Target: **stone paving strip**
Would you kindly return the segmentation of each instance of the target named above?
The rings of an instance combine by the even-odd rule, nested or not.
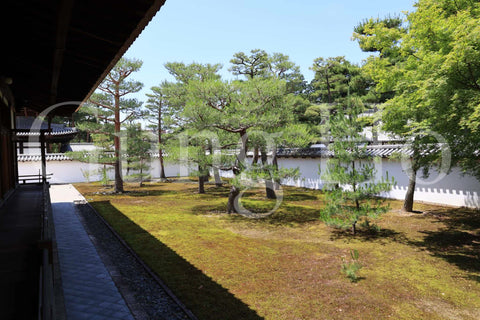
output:
[[[52,185],[50,190],[59,256],[67,313],[67,320],[84,319],[127,319],[146,320],[150,319],[161,320],[196,320],[196,318],[173,294],[139,259],[106,224],[78,191],[71,185]]]
[[[74,201],[80,201],[83,197],[70,185],[54,185],[50,190],[55,228],[64,293],[67,320],[85,319],[94,320],[106,319],[115,320],[133,320],[134,318],[117,288],[75,212]]]

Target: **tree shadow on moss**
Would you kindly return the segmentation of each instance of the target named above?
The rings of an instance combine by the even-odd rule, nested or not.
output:
[[[252,309],[215,281],[193,265],[165,244],[140,227],[107,201],[100,201],[90,203],[99,210],[101,214],[138,254],[158,275],[183,303],[200,319],[237,319],[256,320],[263,319]]]
[[[319,212],[317,209],[301,206],[290,205],[282,207],[268,215],[266,214],[275,206],[270,203],[264,203],[260,201],[245,201],[244,207],[251,212],[251,214],[247,213],[243,214],[226,214],[226,200],[225,203],[204,205],[199,205],[192,208],[192,213],[198,215],[207,215],[216,214],[220,215],[225,219],[229,221],[242,223],[247,222],[256,224],[289,226],[308,223],[314,221],[318,221],[319,216]],[[263,216],[260,218],[257,216]]]
[[[151,189],[143,191],[140,189],[133,191],[128,191],[122,194],[132,197],[138,197],[157,196],[162,196],[172,194],[177,194],[178,192],[174,190],[151,190]]]
[[[284,201],[294,201],[292,202],[299,201],[313,201],[318,200],[318,197],[315,196],[311,194],[307,193],[294,192],[290,192],[286,191],[284,195]]]
[[[427,214],[435,218],[438,222],[442,223],[446,226],[436,231],[421,231],[425,236],[421,241],[410,241],[410,244],[419,247],[423,250],[428,250],[433,256],[438,257],[456,266],[461,269],[471,273],[468,278],[480,282],[480,211],[463,208],[456,209],[441,209],[428,212]]]
[[[393,230],[386,228],[377,229],[373,228],[366,228],[358,227],[354,236],[350,229],[332,229],[330,239],[334,241],[337,240],[344,240],[351,241],[349,240],[371,241],[380,241],[380,243],[384,243],[386,241],[390,241],[402,243],[407,243],[408,241],[404,233]]]

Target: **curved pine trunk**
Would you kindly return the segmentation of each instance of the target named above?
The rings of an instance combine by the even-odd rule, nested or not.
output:
[[[274,188],[274,183],[269,170],[267,169],[263,169],[266,174],[265,180],[266,196],[269,199],[276,199],[276,194]],[[261,158],[262,164],[264,167],[268,165],[267,160],[267,156],[266,149],[262,147],[261,154]]]
[[[238,213],[237,209],[238,207],[238,196],[240,193],[240,191],[236,186],[232,185],[230,191],[228,199],[227,208],[227,213],[230,214],[234,213]]]

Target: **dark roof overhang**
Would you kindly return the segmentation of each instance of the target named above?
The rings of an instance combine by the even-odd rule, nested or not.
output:
[[[1,0],[0,5],[0,26],[2,31],[0,56],[0,76],[9,78],[13,81],[10,86],[15,98],[15,104],[17,111],[25,107],[40,112],[52,105],[69,101],[85,101],[125,52],[164,3],[166,0],[75,0]],[[56,109],[53,113],[60,115],[71,115],[78,107],[78,102]]]

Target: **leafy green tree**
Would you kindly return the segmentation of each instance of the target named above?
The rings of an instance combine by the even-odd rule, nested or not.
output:
[[[138,71],[142,65],[142,61],[134,59],[121,58],[98,87],[98,92],[94,93],[89,99],[89,103],[96,107],[95,113],[96,117],[102,120],[113,124],[114,165],[115,179],[114,192],[124,192],[123,186],[122,171],[122,156],[120,139],[121,133],[121,127],[124,122],[136,115],[141,104],[135,99],[126,98],[126,95],[140,91],[143,85],[141,82],[127,79],[132,73]]]
[[[479,2],[466,0],[448,1],[419,0],[416,4],[416,10],[406,15],[406,23],[400,24],[396,21],[370,19],[360,27],[354,35],[360,43],[361,47],[378,51],[380,55],[370,57],[365,68],[377,84],[378,91],[384,93],[392,93],[392,97],[384,104],[383,115],[384,129],[411,141],[413,152],[409,186],[404,205],[404,210],[413,211],[413,200],[417,171],[423,169],[424,175],[428,175],[429,169],[438,164],[444,154],[438,146],[439,142],[429,133],[434,132],[439,134],[445,139],[452,151],[453,159],[465,169],[480,177],[478,159],[475,155],[480,146],[478,115],[479,111],[480,91],[478,81],[480,74],[480,50],[478,46],[479,20]]]
[[[381,205],[385,200],[377,196],[381,193],[390,191],[393,181],[387,177],[375,182],[376,172],[372,159],[367,153],[364,138],[359,134],[362,130],[361,124],[358,120],[359,115],[365,110],[360,98],[348,98],[348,107],[337,106],[336,111],[329,119],[330,134],[333,141],[328,147],[333,153],[333,157],[327,161],[327,170],[321,177],[326,182],[324,188],[326,195],[327,203],[326,207],[321,213],[321,219],[330,225],[341,228],[351,227],[352,235],[356,235],[356,226],[360,219],[369,218],[374,218],[388,210],[388,206]]]

